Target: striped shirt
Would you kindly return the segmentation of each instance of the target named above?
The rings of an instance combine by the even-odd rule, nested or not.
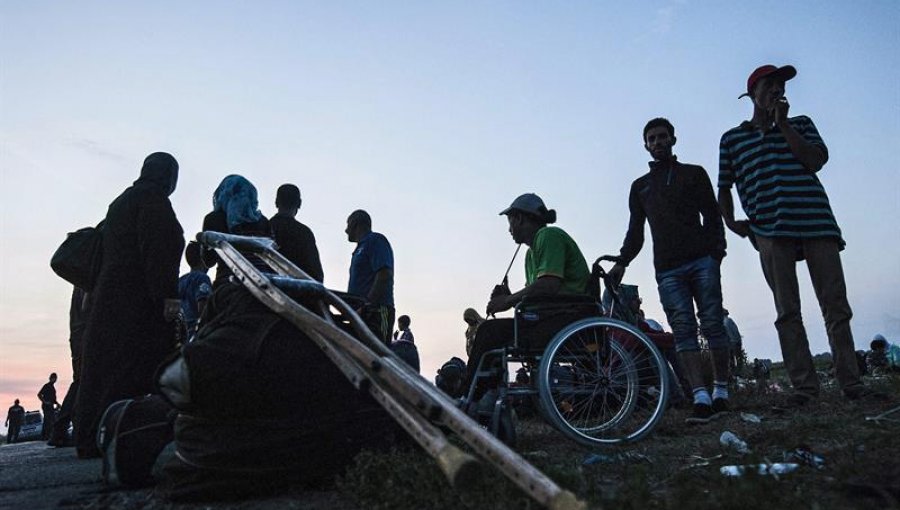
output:
[[[766,237],[813,238],[820,237],[837,237],[843,249],[844,243],[824,188],[815,173],[804,167],[794,155],[781,131],[776,126],[763,133],[749,122],[745,122],[723,134],[720,144],[720,168],[718,180],[718,188],[730,188],[736,184],[741,204],[750,222],[750,228],[755,235]],[[827,161],[828,150],[811,119],[805,116],[788,118],[789,124],[808,142],[823,149]]]

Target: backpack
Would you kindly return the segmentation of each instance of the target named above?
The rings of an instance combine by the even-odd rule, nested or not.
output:
[[[54,253],[50,262],[51,268],[57,275],[76,286],[88,292],[92,291],[99,275],[102,259],[102,247],[103,221],[96,227],[86,227],[70,233]]]
[[[97,434],[97,446],[102,454],[102,478],[107,485],[119,485],[129,487],[142,487],[153,483],[153,467],[165,446],[174,440],[174,419],[176,414],[172,408],[160,395],[148,395],[132,399],[120,400],[111,404],[103,414]]]

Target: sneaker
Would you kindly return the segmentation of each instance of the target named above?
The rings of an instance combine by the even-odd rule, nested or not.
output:
[[[695,403],[693,406],[693,414],[684,420],[686,424],[704,424],[709,423],[713,415],[713,410],[711,406],[706,404]]]
[[[772,405],[772,410],[774,413],[781,414],[791,411],[795,411],[800,409],[807,405],[813,398],[813,397],[800,393],[794,393],[779,400],[779,401]]]
[[[722,398],[714,398],[712,402],[712,414],[711,418],[714,419],[718,418],[730,412],[730,408],[728,399]]]

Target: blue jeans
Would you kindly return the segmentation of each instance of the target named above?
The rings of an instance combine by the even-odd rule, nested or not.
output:
[[[658,273],[656,277],[661,302],[674,335],[677,352],[699,351],[697,318],[699,319],[700,327],[712,350],[729,348],[727,333],[724,329],[720,269],[719,262],[709,256],[697,259],[671,270]],[[696,317],[694,307],[695,301],[697,306]]]

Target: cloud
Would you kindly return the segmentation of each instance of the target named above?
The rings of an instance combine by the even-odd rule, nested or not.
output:
[[[675,16],[675,6],[668,6],[657,9],[655,17],[653,22],[652,31],[657,34],[665,34],[670,32]]]
[[[681,7],[686,4],[686,0],[673,0],[663,7],[658,8],[655,13],[654,19],[652,23],[651,29],[654,34],[666,34],[670,32],[674,24],[676,16]]]
[[[121,154],[108,150],[96,141],[85,138],[68,138],[67,143],[72,146],[82,150],[92,155],[112,160],[118,163],[128,163],[130,159]]]

